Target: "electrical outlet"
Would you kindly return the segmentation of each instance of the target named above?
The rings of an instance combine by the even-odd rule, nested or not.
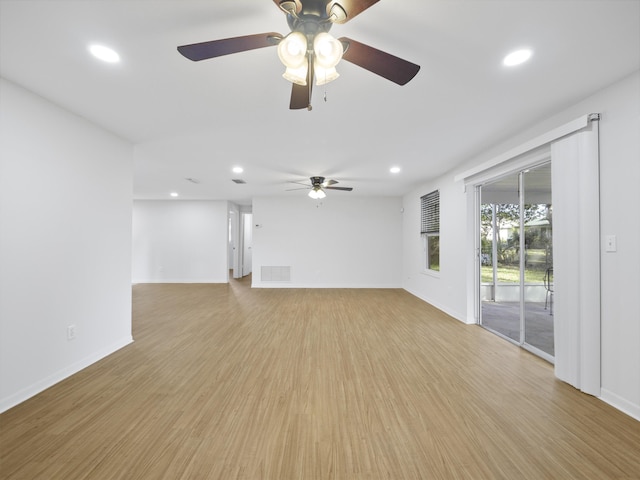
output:
[[[72,340],[76,338],[76,326],[74,325],[69,325],[67,328],[67,340]]]

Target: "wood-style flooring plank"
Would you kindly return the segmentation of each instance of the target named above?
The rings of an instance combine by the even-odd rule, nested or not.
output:
[[[209,479],[348,480],[371,479],[640,479],[640,423],[594,398],[581,393],[554,378],[551,365],[477,327],[464,325],[402,290],[338,289],[251,289],[246,279],[225,285],[136,285],[133,289],[133,331],[135,342],[0,416],[0,479],[27,479]]]

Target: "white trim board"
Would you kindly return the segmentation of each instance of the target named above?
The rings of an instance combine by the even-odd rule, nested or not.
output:
[[[282,281],[269,281],[265,282],[255,282],[251,284],[252,288],[277,289],[295,289],[299,288],[304,289],[403,289],[402,284],[353,284],[331,283],[298,283]]]
[[[472,325],[476,323],[475,321],[470,321],[464,317],[467,317],[459,312],[455,312],[450,309],[420,293],[413,289],[404,288],[405,291],[434,307],[456,320],[457,320],[465,324]]]
[[[599,398],[606,403],[628,415],[637,420],[640,421],[640,405],[635,404],[603,388],[601,390],[601,395]]]

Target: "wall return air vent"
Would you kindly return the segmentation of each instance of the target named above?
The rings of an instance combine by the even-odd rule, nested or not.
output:
[[[261,282],[290,282],[291,274],[291,266],[261,266]]]

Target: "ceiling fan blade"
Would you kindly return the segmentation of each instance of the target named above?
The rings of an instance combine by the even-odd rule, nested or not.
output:
[[[338,187],[326,186],[328,187],[324,187],[324,189],[337,190],[347,191],[351,191],[354,189],[351,187]]]
[[[245,51],[277,45],[282,38],[281,34],[273,32],[265,33],[224,39],[205,42],[181,46],[178,47],[178,51],[187,58],[193,61],[199,61],[207,59]]]
[[[340,182],[337,181],[335,180],[330,179],[332,180],[326,180],[323,185],[324,187],[334,185]]]
[[[293,83],[292,88],[290,104],[290,109],[301,109],[308,108],[310,101],[309,94],[309,90],[308,86],[304,86],[297,84]]]
[[[327,5],[327,13],[333,23],[343,24],[349,21],[359,14],[379,1],[380,0],[335,0],[329,2]]]
[[[420,70],[420,66],[362,43],[353,40],[345,37],[339,39],[345,46],[345,52],[342,58],[369,71],[400,85],[404,85],[410,81]]]
[[[309,186],[309,187],[296,188],[290,189],[285,189],[285,191],[289,191],[306,190],[313,188]]]
[[[307,108],[305,109],[312,110],[311,102],[311,98],[314,75],[313,62],[310,61],[307,73],[307,85],[300,85],[292,82],[292,90],[290,102],[290,109],[294,110]]]

